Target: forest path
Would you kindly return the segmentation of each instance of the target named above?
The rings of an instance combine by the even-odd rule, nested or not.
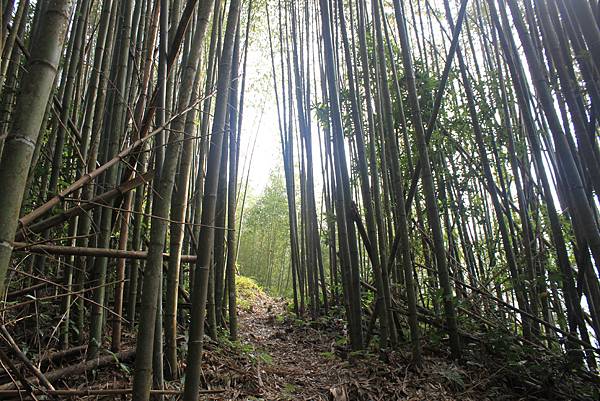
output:
[[[371,353],[348,353],[342,344],[344,338],[342,321],[330,318],[304,322],[294,319],[286,310],[286,302],[269,297],[262,292],[254,296],[252,303],[246,304],[239,311],[239,329],[241,346],[253,354],[256,360],[254,375],[255,395],[243,399],[256,400],[330,400],[334,401],[371,400],[483,400],[490,399],[476,391],[455,391],[444,376],[457,368],[443,358],[426,356],[424,371],[417,372],[409,368],[409,353],[398,352],[391,356],[389,363],[384,363]]]
[[[262,395],[265,399],[324,400],[331,399],[334,393],[339,394],[335,400],[344,400],[345,387],[349,380],[349,370],[335,363],[334,349],[335,339],[323,332],[307,326],[301,326],[288,319],[284,320],[285,312],[285,303],[263,295],[258,295],[250,307],[240,312],[240,334],[242,342],[253,347],[257,356],[257,377]]]

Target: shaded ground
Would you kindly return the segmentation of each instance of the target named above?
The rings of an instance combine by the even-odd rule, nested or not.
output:
[[[306,322],[295,319],[286,310],[285,302],[267,296],[250,280],[242,278],[239,287],[239,341],[231,342],[223,336],[217,341],[205,337],[205,351],[203,361],[203,388],[219,392],[202,396],[202,400],[330,400],[334,401],[367,400],[465,400],[550,400],[591,399],[590,385],[573,376],[563,365],[563,359],[546,356],[533,350],[524,350],[493,332],[480,336],[479,340],[464,344],[465,359],[459,366],[449,360],[443,339],[424,338],[424,367],[419,372],[410,367],[409,344],[390,354],[388,363],[382,362],[374,352],[350,353],[345,343],[344,322],[339,318],[325,318]],[[106,389],[131,387],[133,366],[131,361],[101,368],[83,375],[62,378],[53,383],[56,389]],[[79,356],[44,366],[43,371],[48,372],[77,362]],[[135,347],[135,336],[128,331],[124,336],[124,342],[130,350]],[[116,396],[87,396],[70,399],[113,400]],[[180,381],[166,383],[166,389],[181,390],[182,385]],[[182,336],[180,345],[185,353],[185,340]],[[164,401],[181,397],[169,396]]]
[[[490,345],[490,338],[496,338],[497,334],[493,333],[477,342],[464,344],[465,361],[459,366],[448,359],[445,344],[432,344],[429,338],[424,338],[424,364],[422,370],[417,371],[410,366],[409,344],[389,355],[389,361],[385,364],[373,352],[351,353],[346,348],[343,322],[338,319],[324,318],[315,322],[302,322],[290,316],[283,301],[271,298],[260,291],[246,295],[242,289],[239,319],[241,342],[231,345],[238,364],[228,384],[233,389],[210,399],[279,400],[327,400],[338,401],[361,400],[553,400],[588,399],[589,388],[563,370],[562,361],[529,351],[517,350],[501,341]],[[220,380],[228,369],[215,368],[207,359],[207,368]],[[216,354],[226,351],[221,344]],[[243,358],[235,351],[236,347],[242,350]],[[578,388],[586,388],[585,394]]]
[[[425,365],[427,374],[418,376],[409,369],[408,359],[398,354],[387,364],[382,363],[375,355],[363,354],[348,354],[344,349],[338,329],[342,329],[341,322],[332,321],[309,324],[299,324],[293,320],[280,318],[285,314],[284,304],[265,296],[257,300],[251,310],[240,312],[240,329],[244,343],[252,345],[259,358],[256,375],[260,382],[258,397],[268,400],[330,400],[341,401],[358,399],[363,400],[484,400],[476,390],[476,386],[459,392],[451,391],[452,379],[444,376],[455,374],[458,379],[463,373],[456,367],[443,361],[427,358]]]

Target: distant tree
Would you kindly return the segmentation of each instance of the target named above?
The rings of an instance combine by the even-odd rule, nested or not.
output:
[[[271,293],[280,296],[291,296],[291,280],[288,210],[285,182],[281,173],[276,170],[272,170],[265,188],[246,210],[242,224],[240,249],[238,259],[239,273],[253,278],[264,288]]]

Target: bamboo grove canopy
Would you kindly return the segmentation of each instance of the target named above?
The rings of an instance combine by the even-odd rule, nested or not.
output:
[[[223,328],[232,340],[238,337],[235,275],[247,272],[288,298],[297,317],[308,320],[331,314],[344,318],[350,350],[359,351],[374,343],[383,355],[410,341],[413,364],[421,365],[424,337],[442,332],[451,359],[461,360],[466,344],[480,331],[494,331],[539,351],[563,357],[571,368],[594,373],[598,368],[600,325],[600,5],[599,0],[103,0],[3,0],[0,7],[0,293],[4,294],[3,337],[13,348],[28,341],[27,330],[51,331],[49,346],[65,349],[86,344],[86,360],[93,365],[104,349],[135,359],[131,393],[134,401],[165,396],[165,382],[184,378],[183,400],[198,400],[202,381],[201,366],[205,334],[215,339]],[[272,174],[264,194],[245,205],[254,158],[268,158],[253,152],[259,130],[266,131],[279,147],[280,169]],[[256,95],[265,93],[273,126],[257,128],[252,104]],[[60,393],[34,365],[24,363],[48,391]],[[123,332],[136,332],[135,351],[125,345]],[[266,67],[260,79],[252,79],[257,61]],[[34,323],[36,312],[51,319]]]

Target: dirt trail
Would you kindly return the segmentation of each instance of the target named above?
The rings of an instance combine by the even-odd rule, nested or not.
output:
[[[332,321],[301,324],[290,318],[284,319],[285,306],[282,302],[261,294],[246,311],[241,311],[239,318],[241,343],[253,348],[258,361],[255,373],[258,394],[247,399],[282,400],[331,400],[335,401],[368,400],[486,400],[485,396],[467,391],[455,392],[439,372],[451,372],[456,368],[440,358],[426,358],[427,372],[418,373],[409,369],[408,356],[401,353],[395,354],[390,363],[383,363],[373,354],[350,355],[337,343],[344,338],[342,334],[343,326],[341,321]]]
[[[327,317],[315,319],[297,320],[287,311],[284,301],[269,297],[251,280],[245,279],[238,283],[239,341],[229,341],[225,330],[215,340],[205,336],[202,363],[202,388],[212,393],[204,392],[201,399],[205,401],[247,400],[251,401],[274,400],[388,401],[399,400],[479,401],[498,400],[571,400],[581,387],[581,383],[554,376],[554,372],[560,372],[562,361],[546,357],[543,364],[539,360],[543,355],[530,353],[535,364],[527,367],[528,359],[504,360],[497,356],[509,350],[500,342],[495,353],[485,341],[463,343],[465,359],[458,365],[450,361],[444,338],[434,339],[432,330],[422,337],[424,360],[422,368],[419,372],[410,366],[410,344],[400,343],[397,349],[387,355],[389,361],[383,362],[378,358],[376,344],[364,352],[351,353],[345,343],[346,335],[343,319]],[[108,365],[87,374],[69,375],[53,383],[56,388],[81,390],[127,388],[132,386],[132,364]],[[43,373],[77,364],[78,355],[71,359],[55,361]],[[131,351],[135,348],[136,335],[128,330],[124,335],[124,342]],[[166,382],[166,390],[182,390],[182,380]],[[94,396],[77,398],[89,400],[114,400],[114,396]],[[184,354],[187,347],[186,338],[182,336],[180,345]],[[185,373],[184,361],[179,369]],[[166,399],[181,399],[175,396]]]
[[[281,317],[284,313],[284,304],[267,297],[262,297],[255,302],[250,311],[245,311],[240,314],[240,330],[242,341],[253,346],[257,352],[265,399],[327,400],[332,392],[343,393],[344,386],[348,381],[348,372],[344,369],[331,369],[335,342],[319,331],[306,327],[298,327],[289,322],[282,322]]]
[[[369,349],[359,353],[350,352],[344,341],[347,337],[343,319],[328,317],[304,321],[296,319],[288,312],[284,301],[273,298],[264,293],[252,280],[245,279],[238,282],[239,342],[229,342],[224,335],[216,341],[205,338],[205,353],[203,359],[203,388],[220,391],[214,396],[205,396],[204,400],[270,400],[391,401],[395,400],[414,401],[562,400],[573,399],[570,385],[557,386],[548,381],[543,387],[531,384],[545,380],[537,371],[523,368],[522,363],[509,365],[501,359],[490,359],[490,355],[498,355],[486,349],[483,342],[466,341],[463,345],[465,358],[460,364],[450,361],[444,338],[434,338],[435,332],[422,337],[423,364],[419,371],[411,366],[411,345],[402,341],[393,352],[388,352],[386,363],[380,360],[377,353],[378,345],[373,343]],[[500,353],[506,349],[500,344]]]

